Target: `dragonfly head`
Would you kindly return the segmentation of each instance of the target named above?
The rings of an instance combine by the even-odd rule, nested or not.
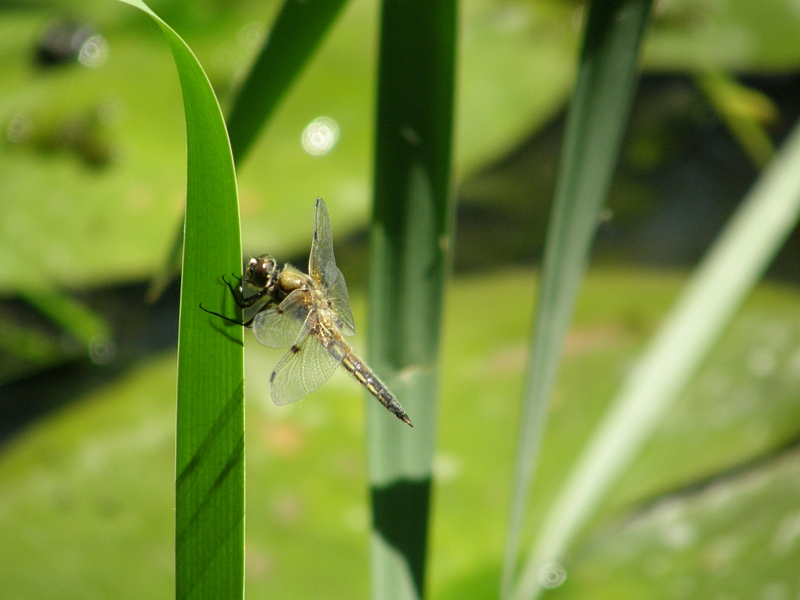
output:
[[[245,281],[257,289],[269,289],[273,288],[277,281],[280,271],[275,260],[270,256],[265,254],[250,260],[245,271]]]

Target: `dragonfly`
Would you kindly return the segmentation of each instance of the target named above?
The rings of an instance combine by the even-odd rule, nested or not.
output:
[[[272,256],[265,254],[250,260],[238,285],[223,279],[243,313],[242,323],[201,307],[206,312],[251,329],[259,343],[269,348],[290,348],[278,363],[270,377],[271,398],[276,405],[285,405],[296,401],[322,386],[341,364],[388,410],[405,423],[413,427],[411,420],[387,387],[344,339],[355,334],[355,325],[345,280],[335,261],[328,210],[322,198],[317,198],[315,208],[315,225],[307,274],[288,264],[281,268]]]

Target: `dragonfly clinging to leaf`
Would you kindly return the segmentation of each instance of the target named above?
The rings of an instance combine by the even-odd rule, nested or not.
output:
[[[288,264],[280,268],[272,257],[267,254],[251,259],[238,286],[225,281],[244,315],[244,326],[252,329],[257,340],[267,347],[290,348],[277,365],[270,378],[271,395],[275,404],[284,405],[298,400],[318,388],[328,380],[340,364],[353,375],[383,406],[405,423],[412,426],[410,419],[393,395],[344,338],[355,334],[355,327],[344,277],[335,262],[331,230],[327,208],[322,198],[316,198],[315,225],[309,263],[309,273],[305,274]],[[224,315],[205,310],[230,321]]]

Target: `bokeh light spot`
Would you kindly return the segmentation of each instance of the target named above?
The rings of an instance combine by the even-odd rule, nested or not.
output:
[[[93,67],[98,67],[103,65],[107,61],[109,54],[109,46],[103,36],[98,34],[87,39],[80,48],[79,56],[79,60],[84,66]]]
[[[339,128],[337,124],[334,120],[327,117],[321,116],[310,123],[305,129],[302,136],[302,145],[306,152],[315,156],[320,156],[326,154],[334,147],[338,140],[339,136]]]

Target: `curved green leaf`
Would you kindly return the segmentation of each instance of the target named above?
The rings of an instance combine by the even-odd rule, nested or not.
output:
[[[222,114],[210,84],[197,59],[181,38],[140,0],[122,0],[149,14],[160,26],[173,53],[181,83],[186,119],[187,160],[187,191],[180,313],[176,461],[176,594],[178,598],[241,598],[243,593],[244,559],[244,432],[242,327],[228,327],[220,320],[198,309],[202,301],[219,312],[229,294],[219,275],[241,271],[241,250],[237,190],[233,161]]]

